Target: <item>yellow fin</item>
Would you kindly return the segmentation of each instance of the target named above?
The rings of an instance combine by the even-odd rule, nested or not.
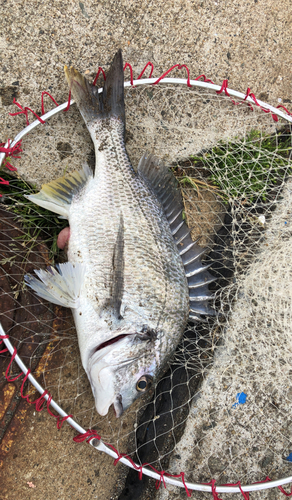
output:
[[[75,171],[51,182],[43,185],[41,191],[34,195],[26,195],[25,197],[36,204],[51,211],[68,218],[69,210],[72,199],[84,186],[88,180],[93,175],[91,170],[86,164],[81,171]]]

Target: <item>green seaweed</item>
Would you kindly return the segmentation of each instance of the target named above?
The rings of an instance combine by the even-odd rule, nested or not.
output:
[[[214,162],[209,180],[229,197],[236,198],[243,198],[252,202],[260,199],[265,202],[267,199],[267,193],[271,186],[276,185],[287,175],[291,174],[291,166],[288,160],[289,153],[291,150],[291,137],[286,138],[283,142],[279,143],[276,136],[264,136],[260,132],[252,130],[246,138],[238,141],[219,144],[217,147],[213,148],[211,157]],[[193,157],[194,166],[199,157]]]
[[[205,171],[206,180],[211,188],[215,186],[219,189],[218,193],[225,203],[231,199],[243,199],[248,203],[259,201],[266,202],[271,188],[281,185],[285,178],[292,173],[292,166],[290,162],[291,148],[291,131],[272,135],[265,135],[253,129],[244,139],[237,139],[226,142],[221,141],[214,147],[208,151],[191,157],[192,167]],[[179,179],[181,184],[187,184],[197,188],[197,180],[190,176],[184,176]]]

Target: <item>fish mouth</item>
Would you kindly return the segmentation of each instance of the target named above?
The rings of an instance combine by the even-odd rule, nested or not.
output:
[[[105,342],[104,342],[97,346],[98,347],[94,350],[94,354],[95,353],[101,350],[110,345],[112,345],[115,343],[120,342],[118,341],[128,336],[133,334],[121,334],[117,336]]]

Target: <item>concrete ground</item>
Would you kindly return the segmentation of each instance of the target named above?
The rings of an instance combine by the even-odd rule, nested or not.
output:
[[[239,3],[228,1],[167,1],[162,2],[108,1],[50,1],[2,0],[0,50],[1,142],[14,137],[25,125],[24,116],[10,117],[7,113],[19,111],[12,103],[13,97],[23,106],[28,106],[39,114],[41,110],[40,97],[42,91],[49,91],[59,104],[66,101],[68,92],[63,73],[64,64],[73,65],[90,78],[94,77],[99,65],[107,69],[117,48],[122,48],[124,60],[132,64],[134,76],[139,74],[149,60],[154,63],[154,76],[158,76],[175,63],[187,64],[193,78],[203,73],[219,84],[227,77],[231,88],[245,92],[249,86],[257,97],[275,106],[280,103],[292,108],[291,69],[292,65],[291,24],[292,5],[288,0],[275,3],[270,0],[256,0]],[[71,441],[75,433],[66,424],[61,431],[57,431],[55,422],[47,413],[34,414],[34,408],[29,408],[17,433],[13,431],[3,439],[2,448],[6,451],[1,472],[1,498],[6,500],[27,499],[113,499],[119,497],[127,470],[122,466],[113,467],[111,458],[97,453],[85,444],[76,444]],[[22,175],[39,184],[45,179],[54,178],[62,173],[70,159],[70,169],[91,151],[89,138],[80,151],[77,138],[72,147],[74,155],[54,158],[51,163],[44,163],[42,143],[49,149],[49,143],[44,143],[47,129],[25,142],[24,163],[15,163]],[[137,133],[135,125],[135,102],[129,111],[129,151],[135,163],[144,146],[143,130]],[[54,149],[66,150],[71,140],[69,129],[63,136],[55,137]],[[75,127],[71,133],[79,137],[85,132],[77,113],[71,111]],[[148,143],[159,155],[159,141],[153,143],[150,136]],[[53,107],[48,98],[45,102],[46,109]],[[174,72],[174,76],[181,76],[184,72]],[[184,155],[176,148],[179,158]],[[131,137],[140,142],[136,145]]]

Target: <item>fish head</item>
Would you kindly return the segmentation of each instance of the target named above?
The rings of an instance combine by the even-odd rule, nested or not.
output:
[[[95,401],[96,409],[99,414],[103,416],[107,414],[110,406],[113,405],[116,417],[120,417],[125,410],[140,396],[148,392],[153,385],[161,370],[159,343],[160,343],[159,336],[148,332],[146,334],[145,330],[140,333],[131,333],[116,335],[112,340],[101,345],[97,349],[90,357],[88,363],[87,372],[91,385]]]

